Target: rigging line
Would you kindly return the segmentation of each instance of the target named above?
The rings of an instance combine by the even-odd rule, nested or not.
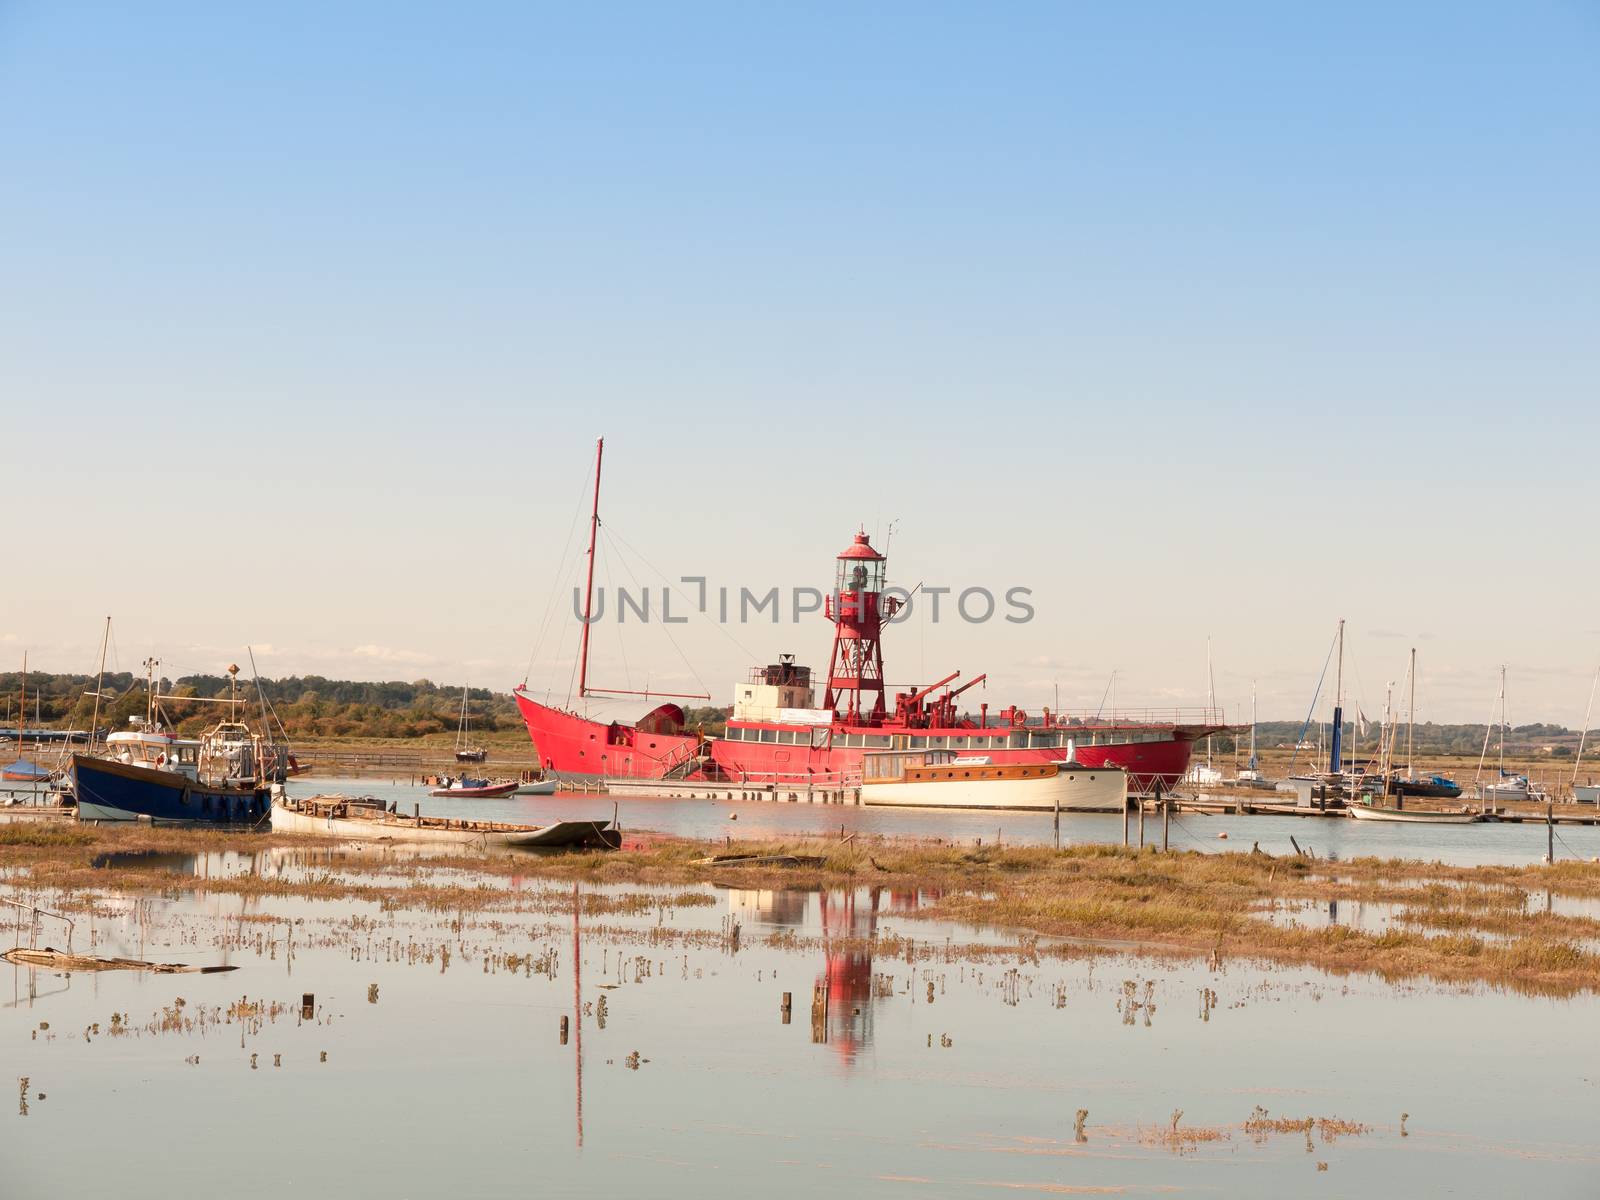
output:
[[[564,660],[565,640],[569,626],[564,620],[558,627],[557,641],[551,661],[553,667]],[[584,556],[580,555],[573,563],[564,583],[570,585],[575,592],[577,587],[578,572]],[[545,696],[545,704],[551,703],[553,696],[554,676],[547,673],[547,686]],[[574,612],[580,638],[581,636],[581,613]],[[578,657],[575,652],[572,658],[572,674],[575,675]],[[570,682],[569,684],[568,708],[570,706]]]
[[[632,690],[631,671],[628,660],[622,626],[621,597],[614,584],[611,573],[609,558],[605,551],[610,536],[603,523],[599,528],[608,535],[600,540],[597,549],[605,576],[605,585],[611,591],[613,598],[613,610],[617,618],[618,632],[618,647],[624,670],[624,676],[628,689]]]
[[[1559,831],[1554,831],[1554,840],[1558,842],[1572,854],[1574,858],[1581,861],[1581,857],[1563,838]]]
[[[547,601],[544,617],[541,621],[525,674],[523,683],[525,687],[534,662],[548,629],[562,581],[557,577]],[[581,477],[572,519],[569,526],[566,542],[557,561],[566,561],[582,514],[582,503],[587,490],[588,476],[587,472]]]
[[[1116,673],[1114,669],[1110,676],[1095,715],[1096,720],[1099,719],[1104,709],[1106,699],[1109,695]]]
[[[1183,823],[1180,817],[1174,815],[1170,818],[1172,823],[1178,827],[1182,832],[1198,845],[1207,845],[1203,842],[1191,832],[1187,828]]]
[[[668,577],[625,538],[613,528],[609,532],[614,535],[624,548],[635,556],[647,567],[663,580],[664,584],[688,603],[690,599],[670,581]],[[720,622],[711,620],[707,617],[706,622],[726,638],[751,662],[759,661],[757,655],[731,634]],[[704,618],[705,612],[691,603],[691,607],[695,607]]]
[[[555,683],[559,679],[552,674],[564,657],[565,641],[569,627],[567,622],[561,621],[557,627],[557,640],[553,654],[550,658],[551,670],[545,674],[547,682],[545,703],[552,703]],[[571,563],[568,573],[562,583],[563,588],[570,587],[574,593],[574,613],[575,623],[580,636],[582,628],[581,615],[576,608],[576,596],[579,574],[586,554],[579,554]],[[577,654],[573,653],[572,666],[574,674],[577,666]]]
[[[669,625],[663,620],[661,624],[663,632],[684,665],[696,682],[710,698],[710,688],[695,670],[691,661],[672,636]],[[619,554],[619,561],[636,587],[643,591],[647,590],[639,581],[625,558]]]
[[[1321,688],[1325,680],[1327,668],[1332,659],[1334,648],[1337,643],[1338,637],[1337,632],[1330,643],[1329,648],[1307,716],[1295,741],[1295,749],[1292,754],[1288,769],[1292,770],[1298,755],[1300,745],[1304,742],[1305,734],[1314,715]]]

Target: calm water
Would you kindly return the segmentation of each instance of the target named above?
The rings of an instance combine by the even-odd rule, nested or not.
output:
[[[1600,1165],[1592,1118],[1600,1092],[1600,1001],[1531,999],[1480,987],[1399,986],[1306,970],[1063,955],[1000,932],[930,922],[912,915],[930,896],[884,890],[754,891],[733,887],[595,888],[580,923],[582,1064],[557,1027],[575,1008],[571,887],[516,879],[517,910],[464,913],[387,910],[374,902],[241,897],[206,889],[207,878],[239,874],[311,879],[327,871],[320,851],[279,850],[162,861],[194,881],[141,904],[111,895],[77,947],[241,967],[220,975],[62,974],[1,966],[0,1040],[11,1079],[29,1079],[7,1113],[0,1195],[22,1198],[101,1194],[113,1177],[120,1195],[463,1197],[510,1195],[950,1195],[1175,1190],[1226,1196],[1594,1196]],[[1345,1118],[1373,1128],[1330,1141],[1298,1132],[1253,1137],[1241,1126],[1259,1104],[1274,1116]],[[277,1016],[160,1028],[225,1010],[243,997],[283,1005]],[[1181,1108],[1180,1130],[1214,1126],[1218,1140],[1165,1145],[1158,1137]],[[813,986],[830,994],[828,1020],[812,1027]],[[478,879],[435,867],[420,876],[433,884]],[[316,993],[315,1019],[300,1019],[300,994]],[[793,993],[792,1023],[781,1023],[780,996]],[[1077,1109],[1088,1109],[1082,1143],[1072,1129]]]
[[[403,814],[419,803],[424,813],[534,823],[569,817],[610,816],[614,802],[625,829],[655,831],[702,839],[773,837],[851,833],[992,842],[1050,843],[1054,836],[1052,814],[958,812],[794,803],[690,800],[577,794],[492,800],[431,798],[426,788],[372,779],[313,779],[292,780],[288,790],[299,797],[331,792],[374,795],[397,804]],[[1487,824],[1434,826],[1352,821],[1348,818],[1302,818],[1267,816],[1210,816],[1190,813],[1174,819],[1169,836],[1172,848],[1210,851],[1249,850],[1254,843],[1273,855],[1293,853],[1291,837],[1320,856],[1410,858],[1466,865],[1538,863],[1547,851],[1546,828],[1541,824]],[[1123,826],[1118,814],[1071,814],[1062,816],[1063,842],[1121,842]],[[1600,826],[1557,826],[1557,859],[1600,859]],[[1145,843],[1160,846],[1161,822],[1156,814],[1146,814]],[[1130,838],[1138,842],[1137,814],[1130,815]]]

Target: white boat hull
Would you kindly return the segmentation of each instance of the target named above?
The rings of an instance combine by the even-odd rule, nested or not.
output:
[[[960,767],[953,767],[954,778],[901,781],[864,782],[861,787],[861,804],[877,806],[1016,810],[1054,812],[1059,804],[1060,811],[1121,811],[1127,804],[1127,772],[1113,768],[1061,765],[1053,775],[1028,778],[962,778]]]
[[[513,794],[520,795],[552,795],[556,793],[558,788],[558,781],[553,779],[539,781],[520,784]]]
[[[1574,789],[1575,798],[1578,803],[1590,804],[1600,806],[1600,785],[1576,785]]]
[[[1480,814],[1468,812],[1453,813],[1423,810],[1409,810],[1353,804],[1346,809],[1350,816],[1358,820],[1435,824],[1468,824],[1478,822]]]
[[[311,834],[361,840],[501,847],[577,844],[591,827],[598,829],[609,824],[604,822],[558,822],[549,826],[494,829],[486,828],[484,822],[450,822],[440,818],[423,818],[423,825],[414,819],[395,815],[373,816],[337,816],[309,813],[274,804],[271,811],[273,832]]]

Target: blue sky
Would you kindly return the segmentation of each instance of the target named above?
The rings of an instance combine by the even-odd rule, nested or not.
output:
[[[1345,615],[1369,713],[1419,645],[1427,716],[1483,720],[1501,661],[1512,665],[1514,718],[1578,722],[1600,648],[1599,557],[1600,329],[1600,9],[1592,4],[811,6],[50,5],[0,2],[0,388],[7,491],[24,521],[70,532],[33,543],[48,572],[6,589],[0,651],[58,669],[88,669],[104,613],[113,613],[124,667],[156,652],[181,670],[216,669],[253,641],[267,670],[516,683],[535,648],[534,680],[565,681],[569,668],[535,630],[574,563],[561,555],[597,433],[608,436],[607,516],[616,532],[664,570],[754,586],[819,584],[858,523],[894,533],[895,578],[1034,588],[1038,618],[1026,627],[906,626],[887,649],[897,678],[989,670],[989,699],[1095,705],[1114,669],[1126,703],[1201,700],[1209,635],[1223,702],[1242,705],[1259,679],[1264,715],[1302,715],[1336,619]],[[721,691],[753,656],[791,649],[821,665],[827,629],[674,630],[699,676]],[[597,667],[676,686],[691,676],[655,630],[597,634]],[[243,585],[244,529],[256,530],[275,566]]]

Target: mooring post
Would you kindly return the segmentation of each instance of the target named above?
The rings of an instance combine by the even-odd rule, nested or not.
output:
[[[420,826],[420,802],[414,802],[414,821],[417,826]]]
[[[1056,851],[1060,849],[1060,799],[1059,790],[1054,791],[1054,843]]]
[[[568,1044],[569,1036],[569,1017],[563,1014],[560,1019],[559,1032],[560,1045],[564,1045]]]
[[[1553,795],[1547,795],[1547,862],[1553,864],[1554,858]]]
[[[791,1023],[792,1003],[792,995],[789,991],[782,992],[781,1011],[781,1018],[782,1024],[787,1025]]]
[[[1130,844],[1129,813],[1129,799],[1125,794],[1124,803],[1123,844],[1124,848],[1128,848]]]
[[[1159,779],[1154,786],[1158,805],[1160,805],[1163,818],[1162,827],[1162,853],[1168,852],[1169,846],[1169,835],[1171,802],[1170,798],[1163,796]]]
[[[1139,811],[1139,826],[1138,830],[1139,840],[1139,847],[1142,851],[1145,845],[1145,806],[1141,795],[1137,800]]]

